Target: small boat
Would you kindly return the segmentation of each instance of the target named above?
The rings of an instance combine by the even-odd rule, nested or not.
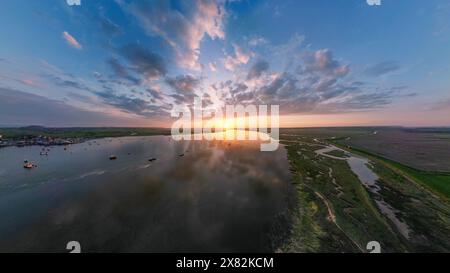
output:
[[[40,155],[43,156],[43,155],[48,156],[48,152],[40,152]]]
[[[155,158],[150,158],[148,161],[152,162],[158,160]]]
[[[28,163],[30,162],[26,163],[22,166],[26,169],[32,169],[37,167],[38,166],[32,163]]]
[[[185,154],[180,154],[179,157],[183,157],[184,155]]]
[[[112,155],[108,158],[111,160],[116,160],[117,158],[117,156],[113,155]]]

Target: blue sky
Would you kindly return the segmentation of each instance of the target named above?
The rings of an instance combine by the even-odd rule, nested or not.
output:
[[[49,126],[170,126],[170,110],[176,105],[191,104],[194,97],[201,96],[206,107],[219,108],[226,104],[279,104],[282,115],[281,126],[403,125],[408,126],[450,126],[450,2],[443,0],[382,0],[382,6],[369,6],[365,0],[232,0],[184,0],[143,0],[139,1],[119,0],[81,0],[81,5],[68,5],[67,0],[24,1],[3,1],[0,13],[0,126],[10,126],[35,124]]]

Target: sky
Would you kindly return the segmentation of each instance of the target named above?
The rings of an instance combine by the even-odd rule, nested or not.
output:
[[[90,126],[151,127],[170,127],[173,120],[169,113],[179,105],[191,105],[195,97],[202,98],[205,109],[219,109],[228,104],[257,105],[280,105],[280,127],[352,126],[392,125],[407,126],[450,126],[450,2],[446,0],[382,0],[380,6],[371,6],[364,0],[145,0],[45,0],[41,1],[5,0],[0,9],[0,126],[38,125],[59,127]]]

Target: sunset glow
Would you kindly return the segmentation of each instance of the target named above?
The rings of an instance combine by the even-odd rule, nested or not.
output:
[[[449,86],[450,6],[448,1],[387,1],[378,6],[367,5],[366,1],[281,1],[269,0],[255,1],[201,0],[179,1],[81,1],[70,5],[62,1],[31,1],[25,5],[18,1],[6,1],[0,11],[2,40],[0,47],[0,125],[17,126],[35,124],[50,126],[123,126],[170,127],[174,120],[170,113],[176,106],[191,105],[195,97],[202,97],[206,108],[218,110],[225,105],[280,105],[280,127],[350,126],[371,125],[450,126],[450,106]],[[233,129],[232,121],[216,120],[215,126]],[[391,18],[388,23],[379,18]]]

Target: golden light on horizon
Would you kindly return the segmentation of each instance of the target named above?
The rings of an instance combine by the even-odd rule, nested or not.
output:
[[[226,130],[235,129],[236,122],[234,118],[230,119],[224,118],[219,118],[214,120],[214,127],[217,129],[221,129]]]

